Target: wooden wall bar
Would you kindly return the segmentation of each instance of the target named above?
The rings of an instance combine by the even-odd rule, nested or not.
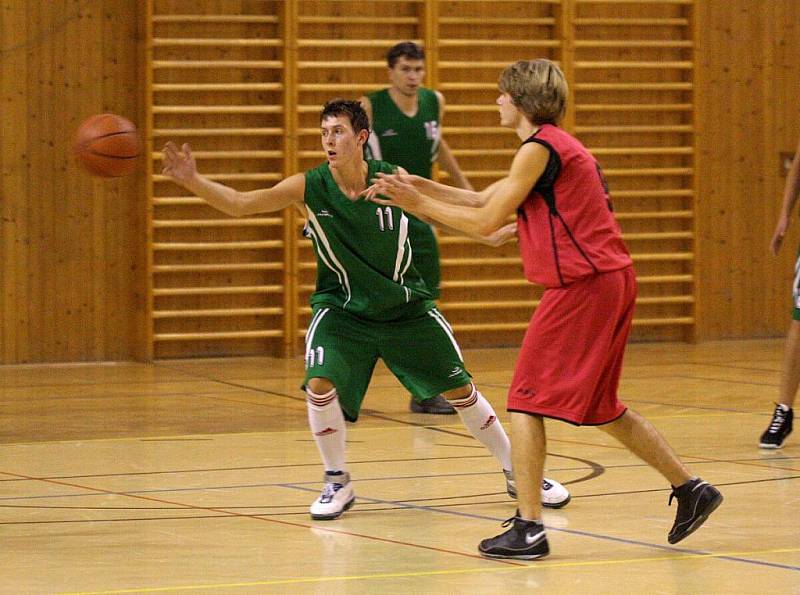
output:
[[[232,224],[157,177],[157,150],[167,136],[197,145],[203,168],[246,190],[318,162],[315,118],[320,103],[334,94],[352,96],[386,84],[382,53],[395,41],[415,38],[429,46],[429,77],[449,98],[444,132],[478,188],[502,172],[516,143],[507,133],[492,130],[494,114],[477,108],[492,100],[499,63],[540,55],[560,61],[577,94],[566,124],[597,152],[609,175],[623,225],[642,277],[674,276],[674,284],[643,283],[636,340],[781,336],[788,321],[789,287],[800,225],[795,224],[779,259],[766,252],[780,203],[779,153],[794,151],[800,131],[800,9],[798,3],[727,0],[477,2],[434,0],[353,3],[330,0],[70,0],[50,2],[0,0],[0,320],[0,363],[89,361],[218,354],[285,353],[295,348],[307,320],[306,302],[313,271],[308,246],[297,238],[298,217],[291,213]],[[538,293],[521,284],[513,251],[492,251],[447,236],[443,240],[445,290],[442,306],[466,345],[515,343]],[[70,136],[83,118],[105,110],[123,114],[150,131],[151,160],[138,176],[116,180],[95,180],[79,170],[70,157]],[[519,36],[521,18],[530,48],[502,43]],[[603,84],[627,84],[628,78],[640,89],[609,89]],[[471,60],[468,45],[477,39],[481,50]],[[357,62],[349,71],[337,67],[337,61]],[[221,135],[219,128],[235,128],[241,135]],[[639,147],[644,153],[619,154],[619,150]],[[495,149],[477,158],[474,149]],[[642,85],[675,84],[660,90]]]

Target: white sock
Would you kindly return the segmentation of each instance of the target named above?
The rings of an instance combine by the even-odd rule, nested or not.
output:
[[[472,394],[461,399],[449,400],[450,404],[455,408],[464,424],[472,435],[487,447],[500,463],[503,469],[508,470],[512,469],[510,441],[492,407],[482,394],[473,386]]]
[[[345,454],[345,448],[346,430],[344,417],[339,402],[337,392],[335,388],[323,395],[319,395],[306,388],[309,425],[324,464],[326,471],[346,471]]]

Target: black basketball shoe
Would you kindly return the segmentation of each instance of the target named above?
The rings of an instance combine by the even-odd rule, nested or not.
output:
[[[678,487],[674,487],[668,501],[669,506],[675,497],[678,501],[678,508],[674,524],[668,535],[668,543],[673,544],[677,543],[698,529],[723,500],[723,496],[715,487],[699,478],[690,480]]]
[[[777,403],[769,426],[760,437],[759,447],[767,449],[776,449],[781,448],[786,437],[792,432],[793,426],[793,409]]]
[[[516,516],[504,521],[502,527],[512,526],[507,531],[495,537],[481,541],[478,548],[482,556],[492,558],[506,558],[528,560],[533,560],[545,557],[549,554],[549,547],[544,526],[541,522],[524,520]]]

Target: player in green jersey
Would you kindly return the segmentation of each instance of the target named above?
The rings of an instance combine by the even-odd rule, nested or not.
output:
[[[440,132],[445,104],[444,96],[438,91],[423,87],[422,83],[425,73],[424,50],[414,42],[406,41],[393,46],[387,53],[389,87],[359,98],[370,119],[372,131],[366,146],[366,157],[383,160],[402,167],[410,173],[427,178],[432,178],[433,163],[437,162],[450,176],[452,184],[472,191],[472,187],[461,171],[457,162]],[[435,235],[430,225],[409,214],[410,232],[415,241],[419,257],[418,268],[436,300],[439,296],[440,272],[439,251]],[[441,395],[425,400],[420,395],[412,394],[409,407],[414,413],[454,414],[455,410]]]
[[[509,495],[517,494],[511,471],[510,442],[492,407],[473,384],[449,324],[435,307],[431,292],[417,269],[413,239],[408,232],[408,217],[400,208],[380,207],[359,197],[377,172],[390,173],[397,168],[384,162],[363,159],[363,146],[369,134],[367,115],[357,101],[334,100],[325,105],[320,116],[321,141],[328,160],[314,169],[290,176],[269,189],[240,192],[199,175],[188,144],[180,150],[171,142],[164,147],[163,173],[223,212],[235,216],[277,211],[293,205],[304,207],[307,217],[307,233],[314,243],[318,266],[316,290],[311,298],[313,316],[306,335],[306,390],[309,424],[325,467],[323,491],[310,507],[311,517],[324,520],[337,518],[355,502],[345,457],[345,419],[356,421],[376,361],[380,358],[408,390],[426,397],[441,394],[453,405],[471,434],[488,448],[504,469]],[[570,494],[554,481],[542,495],[552,508],[566,505]]]

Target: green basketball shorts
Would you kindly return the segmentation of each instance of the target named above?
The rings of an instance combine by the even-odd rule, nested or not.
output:
[[[364,320],[335,307],[321,306],[315,308],[306,336],[305,366],[306,370],[304,385],[313,377],[327,378],[335,385],[345,417],[350,421],[356,421],[376,363],[379,357],[409,392],[426,399],[470,383],[472,378],[465,368],[461,352],[450,326],[442,314],[435,308],[419,317],[400,321],[384,322]]]

